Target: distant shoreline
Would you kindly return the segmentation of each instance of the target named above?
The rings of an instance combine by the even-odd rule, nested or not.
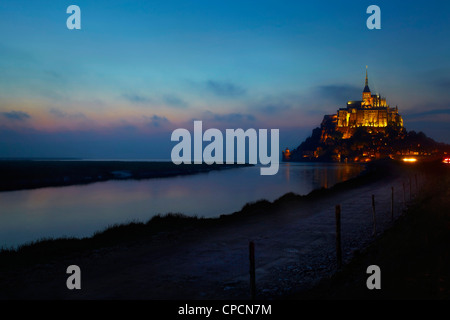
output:
[[[26,160],[0,159],[0,191],[12,191],[32,189],[48,187],[55,187],[87,184],[97,182],[113,180],[125,180],[132,179],[136,180],[169,177],[202,173],[218,170],[237,168],[251,166],[250,164],[214,164],[210,165],[204,164],[190,164],[176,165],[168,161],[141,161],[129,160],[62,159],[42,160],[28,159]]]

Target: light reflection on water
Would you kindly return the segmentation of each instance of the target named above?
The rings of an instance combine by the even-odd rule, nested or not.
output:
[[[314,189],[322,187],[330,187],[336,183],[354,177],[362,171],[362,166],[350,164],[322,164],[282,163],[276,176],[260,176],[258,167],[248,167],[184,176],[143,180],[107,181],[87,185],[6,192],[0,192],[0,246],[7,248],[46,237],[74,236],[79,237],[91,236],[95,231],[103,230],[110,225],[138,221],[146,221],[156,214],[179,213],[208,217],[213,217],[238,211],[247,203],[263,199],[272,201],[289,192],[305,195]]]

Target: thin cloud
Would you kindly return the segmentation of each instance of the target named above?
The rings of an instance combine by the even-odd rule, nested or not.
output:
[[[166,125],[170,123],[170,121],[164,116],[159,116],[155,114],[154,115],[150,117],[146,116],[143,117],[146,119],[148,125],[153,127],[157,127],[158,128]]]
[[[286,110],[288,110],[292,108],[290,105],[281,105],[270,104],[259,107],[258,110],[263,113],[271,115],[276,114],[277,114]]]
[[[437,79],[432,79],[434,80],[430,81],[430,85],[436,89],[442,92],[446,92],[447,94],[449,87],[450,89],[450,78],[446,76],[441,76],[441,77]]]
[[[416,84],[421,86],[426,85],[428,86],[430,90],[437,91],[444,95],[449,93],[450,83],[450,79],[449,75],[450,71],[450,68],[443,67],[439,68],[436,68],[416,73],[418,74],[414,78]]]
[[[253,101],[247,103],[248,109],[252,111],[252,113],[263,114],[269,116],[279,115],[293,109],[298,109],[303,98],[303,96],[295,92],[282,92],[284,93],[272,94],[267,94],[259,97]]]
[[[142,95],[136,94],[122,94],[122,98],[132,103],[137,104],[148,103],[154,101],[150,98]]]
[[[256,119],[254,115],[248,114],[235,113],[232,113],[228,114],[215,114],[213,118],[215,121],[222,122],[226,122],[245,121],[255,121]]]
[[[363,89],[357,86],[337,84],[330,84],[326,85],[321,85],[312,87],[301,97],[300,97],[296,103],[306,116],[315,116],[334,113],[338,108],[347,106],[347,101],[354,100],[361,100],[361,96]]]
[[[415,119],[422,118],[426,116],[435,115],[449,115],[450,113],[450,108],[446,109],[434,109],[420,112],[409,114],[408,113],[408,118],[411,119]]]
[[[205,120],[223,123],[233,123],[233,124],[245,122],[251,122],[256,121],[256,117],[255,116],[251,114],[239,113],[234,113],[220,114],[209,111],[205,111],[203,114],[203,119]]]
[[[207,90],[215,95],[222,97],[238,97],[243,95],[246,94],[246,89],[238,85],[228,82],[212,80],[209,80],[205,82],[205,86]]]
[[[182,99],[175,95],[171,94],[167,95],[166,94],[163,98],[163,101],[167,104],[174,107],[180,108],[184,108],[188,106],[188,103]]]
[[[52,108],[49,111],[52,115],[58,118],[72,118],[83,119],[87,119],[87,118],[84,114],[80,112],[76,113],[69,113],[60,109]]]
[[[17,121],[24,121],[32,117],[27,113],[22,111],[10,111],[8,112],[2,112],[1,114],[6,118],[10,120]]]
[[[346,102],[350,100],[357,100],[361,98],[361,94],[364,88],[350,85],[321,85],[323,86],[318,86],[313,89],[312,95],[317,99],[324,100],[328,100],[333,102],[337,104],[341,104],[345,105]]]

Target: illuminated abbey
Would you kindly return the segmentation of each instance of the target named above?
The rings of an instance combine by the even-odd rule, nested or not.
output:
[[[312,130],[312,134],[307,138],[296,148],[292,150],[287,149],[282,152],[283,161],[312,161],[365,162],[384,158],[410,160],[427,159],[438,159],[444,155],[447,159],[450,152],[450,145],[439,143],[428,137],[423,132],[407,131],[403,125],[403,118],[399,115],[397,107],[391,109],[385,99],[378,94],[372,94],[369,87],[366,67],[365,85],[362,94],[362,101],[348,101],[346,107],[338,109],[336,114],[325,115],[320,126]]]
[[[344,139],[351,137],[356,129],[359,127],[368,127],[371,131],[376,132],[383,131],[389,125],[399,127],[403,127],[403,121],[401,116],[399,115],[397,107],[391,108],[386,102],[386,98],[381,97],[379,94],[372,94],[369,87],[368,83],[367,66],[366,69],[365,86],[362,93],[362,101],[348,101],[346,108],[340,108],[335,115],[329,116],[336,126],[336,130],[342,133]]]

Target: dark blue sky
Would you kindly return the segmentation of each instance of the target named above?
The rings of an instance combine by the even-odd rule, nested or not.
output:
[[[170,133],[180,126],[192,130],[193,119],[203,120],[204,127],[229,128],[280,128],[280,147],[296,147],[321,121],[324,114],[332,114],[348,100],[359,100],[364,84],[365,66],[369,65],[369,85],[373,92],[381,93],[391,106],[398,105],[408,130],[423,131],[436,140],[450,143],[450,78],[449,3],[441,1],[190,1],[104,1],[2,0],[0,6],[0,156],[131,158],[170,158]],[[81,8],[82,30],[67,30],[66,25],[66,7],[75,3]],[[366,26],[366,7],[376,3],[381,9],[381,30],[369,30]]]

